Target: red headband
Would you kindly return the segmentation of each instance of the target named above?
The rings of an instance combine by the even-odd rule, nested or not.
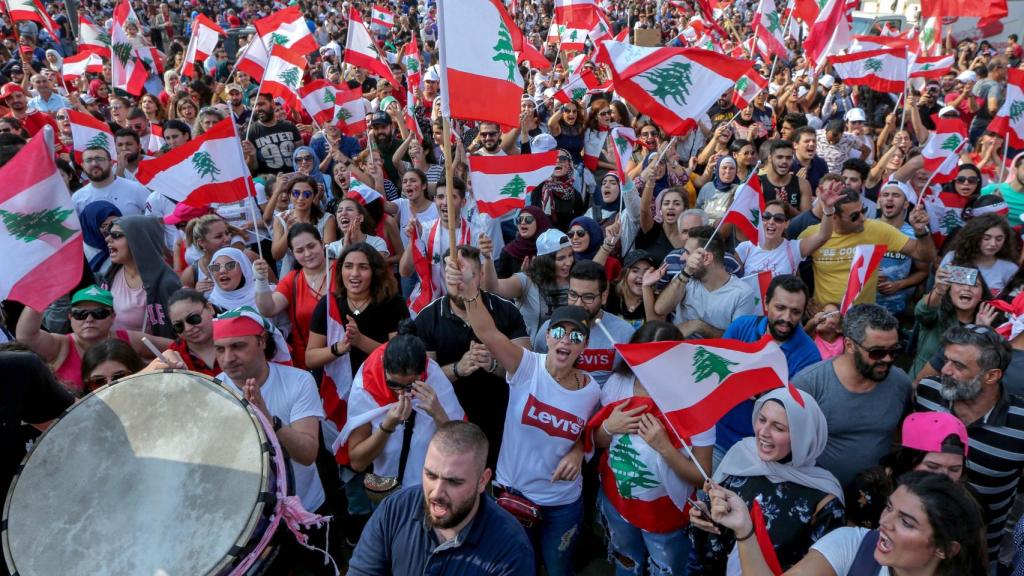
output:
[[[214,340],[248,336],[258,336],[265,332],[263,325],[250,318],[243,316],[220,319],[213,320],[213,336]]]

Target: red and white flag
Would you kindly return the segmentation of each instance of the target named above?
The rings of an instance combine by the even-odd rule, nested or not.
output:
[[[348,400],[353,377],[350,357],[347,353],[333,359],[324,366],[320,392],[325,415],[322,425],[325,445],[333,446],[340,430],[344,428],[347,418]],[[346,340],[346,330],[336,298],[329,292],[326,297],[327,315],[327,324],[326,343],[329,348]],[[327,286],[331,286],[332,272],[339,273],[341,267],[339,262],[328,260],[327,273]],[[336,454],[336,460],[347,459],[346,454]]]
[[[55,163],[52,143],[53,133],[47,128],[41,135],[31,139],[7,164],[0,168],[0,178],[5,184],[0,191],[0,251],[9,255],[0,269],[0,298],[18,301],[38,311],[43,311],[53,302],[73,289],[81,279],[84,254],[81,230],[70,193]]]
[[[13,22],[24,21],[31,21],[36,23],[50,34],[51,38],[57,40],[59,36],[57,31],[60,27],[48,13],[42,3],[38,0],[5,0],[10,18]]]
[[[395,24],[394,19],[394,14],[389,10],[378,5],[373,5],[371,12],[371,24],[379,25],[388,29],[393,28]]]
[[[926,17],[922,16],[923,24],[919,37],[921,55],[939,56],[942,51],[942,18],[937,16]]]
[[[863,35],[854,35],[849,48],[848,53],[853,53],[864,52],[874,50],[905,48],[908,53],[917,51],[916,43],[913,39],[909,39],[899,36],[894,37]]]
[[[847,288],[840,306],[839,314],[844,315],[860,296],[864,288],[868,283],[870,278],[877,270],[887,249],[887,245],[857,245],[854,251]]]
[[[336,98],[337,88],[326,80],[318,79],[303,85],[299,91],[299,97],[304,108],[317,124],[321,126],[331,122],[335,118]]]
[[[560,50],[568,52],[579,52],[583,50],[589,33],[588,28],[578,27],[571,27],[567,25],[554,22],[552,24],[555,41],[559,46]],[[549,39],[551,37],[549,32]]]
[[[1017,149],[1024,148],[1024,71],[1017,68],[1008,68],[1005,101],[989,125],[988,130],[1007,138],[1010,148]]]
[[[194,69],[196,61],[205,61],[213,52],[220,39],[226,33],[216,23],[203,14],[198,14],[193,24],[192,35],[186,51],[181,75],[190,77],[194,77]]]
[[[352,7],[349,12],[349,23],[343,59],[345,63],[364,69],[377,76],[386,80],[394,86],[400,86],[399,82],[394,78],[387,60],[381,53],[380,48],[371,36],[364,22],[356,9]]]
[[[274,46],[280,45],[293,50],[303,56],[318,49],[317,41],[311,33],[298,5],[293,5],[282,10],[274,12],[268,16],[254,21],[254,26],[258,35],[263,41],[269,51]]]
[[[764,270],[757,273],[748,275],[740,278],[751,290],[755,295],[756,300],[755,305],[758,315],[766,315],[767,299],[767,290],[773,278],[771,270]]]
[[[522,46],[522,35],[499,0],[467,0],[456,6],[450,4],[451,0],[440,0],[438,4],[439,50],[441,79],[442,113],[443,117],[482,121],[492,121],[504,126],[519,126],[520,103],[523,92],[523,81],[518,68],[516,53]]]
[[[206,206],[212,203],[230,203],[245,199],[253,188],[250,173],[244,159],[233,119],[229,117],[215,124],[209,131],[187,143],[157,158],[140,162],[136,176],[139,183],[176,201],[199,207]]]
[[[62,73],[65,83],[71,85],[75,83],[80,77],[88,73],[102,74],[103,70],[103,59],[97,52],[85,51],[65,58],[62,65]]]
[[[950,72],[955,62],[955,58],[952,54],[942,56],[918,56],[910,68],[910,78],[916,78],[937,79]]]
[[[612,140],[613,145],[612,150],[615,157],[616,170],[620,183],[620,200],[625,195],[629,195],[634,192],[635,186],[632,179],[626,176],[626,168],[632,156],[637,139],[634,129],[620,126],[611,129],[609,136]]]
[[[260,88],[260,92],[270,94],[275,97],[282,97],[288,105],[294,108],[299,102],[299,90],[307,62],[303,55],[280,45],[274,45],[271,50],[270,58]]]
[[[774,0],[760,0],[754,19],[753,30],[758,43],[763,43],[768,56],[776,55],[785,58],[789,57],[785,46],[785,32],[782,26],[781,13],[777,10]]]
[[[906,48],[881,49],[836,56],[832,56],[828,58],[837,73],[843,80],[845,84],[867,86],[878,92],[899,93],[904,92],[907,76],[907,69]]]
[[[259,37],[254,36],[246,47],[236,64],[236,69],[245,73],[251,77],[254,82],[260,82],[263,78],[270,59],[270,55],[265,44]]]
[[[558,152],[553,150],[544,153],[503,156],[486,156],[474,155],[469,157],[470,179],[479,212],[498,219],[513,210],[524,207],[533,189],[550,178],[557,164]]]
[[[79,53],[84,52],[93,52],[108,59],[111,59],[110,36],[104,29],[97,25],[84,15],[80,15],[79,20],[79,28],[78,49]]]
[[[809,32],[804,43],[804,51],[807,57],[816,69],[820,69],[825,63],[827,57],[847,48],[851,41],[850,24],[845,12],[844,0],[827,0],[810,27]]]
[[[366,133],[366,106],[363,99],[361,86],[352,89],[336,88],[335,95],[335,104],[334,119],[339,129],[347,135],[353,136]]]
[[[572,101],[582,102],[584,97],[593,90],[598,90],[601,86],[600,81],[594,73],[588,69],[582,69],[581,73],[571,76],[565,83],[559,91],[555,93],[554,98],[560,102],[564,103],[568,103]]]
[[[88,114],[65,108],[63,112],[67,115],[71,130],[75,161],[81,166],[81,155],[88,148],[103,148],[107,150],[111,158],[116,160],[117,154],[113,135],[107,123],[101,121]]]
[[[753,172],[748,180],[739,187],[734,194],[732,203],[722,219],[722,223],[730,223],[736,226],[746,239],[756,246],[760,246],[765,238],[762,216],[765,208],[765,202],[759,177]]]
[[[755,70],[751,69],[740,78],[735,84],[732,103],[740,109],[746,108],[768,85],[768,81]]]
[[[920,152],[923,158],[923,169],[933,173],[931,181],[937,184],[941,184],[951,181],[955,176],[959,162],[959,157],[967,140],[967,129],[963,121],[957,118],[944,118],[940,117],[935,120],[935,130]]]
[[[757,543],[766,564],[774,575],[782,575],[783,571],[774,546],[772,542],[763,510],[758,497],[752,502],[750,513]],[[795,390],[795,388],[791,388],[798,397],[800,392]]]
[[[124,27],[134,16],[134,21],[138,22],[128,0],[122,0],[115,9],[111,34],[111,49],[112,53],[111,66],[112,87],[120,89],[130,94],[137,96],[142,95],[148,74],[142,63],[138,50],[132,45]]]
[[[154,156],[162,153],[167,144],[167,143],[163,136],[163,128],[160,124],[150,123],[149,126],[150,132],[146,141],[145,152]]]
[[[525,40],[522,45],[522,49],[518,52],[517,63],[528,62],[530,67],[542,71],[551,71],[552,64],[543,53]]]
[[[583,19],[588,18],[593,12],[601,10],[596,1],[597,0],[555,0],[554,7],[555,20],[562,22],[568,22],[577,19]]]
[[[715,426],[719,419],[734,407],[750,397],[772,389],[784,386],[789,382],[788,366],[785,355],[769,333],[760,340],[750,343],[727,339],[694,340],[685,342],[670,341],[634,344],[617,344],[616,349],[632,370],[678,435],[684,440]],[[683,374],[690,375],[693,381],[680,387],[679,376]]]

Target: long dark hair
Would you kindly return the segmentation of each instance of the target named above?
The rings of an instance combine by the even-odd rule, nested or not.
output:
[[[318,198],[321,183],[312,177],[307,175],[296,175],[290,179],[286,186],[286,192],[289,198],[295,185],[299,183],[304,183],[310,186],[312,190],[312,196],[310,199],[310,220],[315,226],[320,220],[324,214]]]
[[[98,343],[91,347],[82,357],[81,372],[83,381],[87,379],[94,369],[108,360],[123,364],[132,374],[140,371],[145,365],[141,358],[129,344],[119,339],[109,339]]]
[[[348,295],[342,277],[342,267],[348,255],[354,252],[359,252],[364,254],[372,270],[370,286],[370,292],[373,302],[378,304],[391,300],[397,292],[397,282],[393,274],[389,271],[384,258],[376,249],[364,242],[357,242],[345,247],[334,266],[333,294],[340,303]]]
[[[981,254],[980,245],[985,232],[992,228],[999,228],[1005,235],[1004,243],[1000,250],[995,254],[996,258],[1010,261],[1016,263],[1020,254],[1015,236],[1006,218],[997,214],[985,214],[971,219],[964,226],[957,235],[954,247],[953,264],[961,266],[975,266],[974,260]]]
[[[941,312],[946,315],[955,315],[957,309],[955,307],[952,300],[951,291],[947,290],[940,300],[939,307]],[[981,290],[981,298],[975,310],[975,314],[982,303],[992,299],[991,292],[980,270],[976,278]]]
[[[523,271],[530,280],[540,288],[549,287],[554,286],[557,282],[557,277],[555,259],[557,252],[548,254],[535,256],[532,260],[529,268]]]

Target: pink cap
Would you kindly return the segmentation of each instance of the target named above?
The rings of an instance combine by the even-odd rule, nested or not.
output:
[[[949,435],[957,435],[964,447],[962,456],[966,457],[968,448],[968,435],[964,423],[957,417],[948,413],[928,412],[910,414],[904,421],[902,427],[902,446],[928,452],[960,453],[949,448],[943,449],[942,443]]]
[[[189,205],[184,202],[179,202],[172,213],[164,217],[164,222],[169,225],[176,225],[182,223],[186,223],[191,220],[203,216],[212,212],[212,210],[209,206],[197,207]]]

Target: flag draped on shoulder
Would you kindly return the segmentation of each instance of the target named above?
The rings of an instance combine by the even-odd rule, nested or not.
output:
[[[62,66],[62,73],[65,83],[69,84],[73,84],[81,77],[88,73],[98,74],[102,74],[103,70],[103,58],[97,53],[89,51],[84,51],[64,58]]]
[[[889,48],[828,57],[828,59],[846,84],[867,86],[876,91],[890,93],[900,93],[904,91],[907,77],[907,52],[905,48]]]
[[[196,61],[205,61],[213,52],[221,36],[225,35],[224,30],[213,21],[203,14],[199,14],[193,23],[192,34],[186,50],[184,64],[181,72],[182,76],[194,77],[194,69]]]
[[[950,181],[955,177],[960,155],[967,141],[967,129],[964,123],[957,118],[940,118],[935,119],[935,130],[920,152],[924,160],[922,168],[933,173],[931,181],[937,184],[942,184]]]
[[[870,277],[876,272],[887,249],[887,245],[856,245],[851,266],[848,285],[840,306],[839,314],[845,314],[858,298],[869,281]]]
[[[80,281],[84,256],[81,229],[70,194],[56,165],[49,141],[53,136],[48,129],[29,141],[7,164],[0,168],[0,180],[5,184],[0,190],[0,251],[8,256],[0,270],[0,299],[12,299],[42,312],[53,302],[73,289]]]
[[[333,359],[324,366],[320,392],[325,414],[323,424],[325,445],[332,446],[337,438],[339,431],[344,428],[347,418],[347,405],[353,377],[349,352]],[[334,295],[329,292],[326,296],[327,318],[326,345],[330,347],[344,342],[347,336],[340,309]],[[341,267],[339,262],[334,264],[328,259],[328,273],[327,286],[331,286],[331,272],[338,273]],[[347,456],[339,453],[335,455],[340,464],[341,459],[347,460]]]
[[[714,427],[718,420],[742,401],[761,392],[784,386],[789,382],[788,366],[784,353],[767,333],[761,340],[749,343],[726,339],[695,340],[684,342],[671,341],[633,344],[617,344],[616,348],[679,436],[685,439]]]
[[[273,96],[283,98],[289,106],[294,107],[299,103],[299,89],[305,70],[307,62],[303,55],[280,45],[275,45],[271,50],[269,61],[260,86],[260,90]]]
[[[466,0],[458,4],[451,0],[438,0],[439,53],[441,78],[442,115],[449,118],[496,122],[504,126],[519,126],[520,103],[523,92],[523,79],[519,72],[516,51],[522,48],[522,35],[499,0]]]
[[[84,15],[79,15],[79,27],[78,52],[93,52],[108,59],[111,59],[110,35]]]
[[[762,219],[762,214],[765,208],[765,202],[761,187],[760,180],[756,173],[752,172],[748,180],[735,191],[731,205],[723,217],[722,222],[734,224],[744,236],[755,246],[763,245],[765,234]]]
[[[81,154],[88,148],[105,148],[112,159],[117,159],[117,151],[115,146],[114,137],[107,123],[99,120],[90,115],[71,109],[64,108],[63,112],[67,115],[71,130],[75,162],[81,165]]]
[[[388,63],[381,53],[381,49],[373,39],[359,13],[355,8],[351,7],[349,11],[349,22],[343,59],[346,64],[365,69],[371,73],[388,81],[394,86],[400,86],[399,82],[394,78]]]
[[[289,48],[302,55],[315,51],[318,47],[316,40],[311,33],[298,5],[293,5],[257,20],[253,23],[258,35],[263,41],[265,46],[270,49],[274,46],[280,45]]]
[[[1016,68],[1009,68],[1006,87],[1006,96],[1003,104],[989,125],[988,130],[1003,136],[1008,139],[1010,147],[1016,149],[1024,148],[1024,71]]]
[[[534,188],[550,178],[556,166],[558,155],[557,150],[542,153],[501,156],[485,156],[475,155],[469,157],[470,179],[479,212],[498,218],[516,209],[524,207],[529,196]]]
[[[176,201],[199,207],[215,203],[231,203],[244,199],[253,188],[249,171],[244,159],[233,119],[229,117],[215,124],[209,131],[187,143],[155,159],[140,162],[136,176],[141,184]]]
[[[254,36],[247,45],[236,64],[236,69],[247,74],[256,82],[260,82],[263,78],[270,59],[269,51],[263,41],[258,37]]]
[[[137,49],[132,45],[124,27],[130,21],[139,22],[128,0],[121,0],[114,11],[113,23],[111,33],[111,81],[112,87],[120,89],[130,94],[138,96],[142,94],[148,74],[143,65]]]

